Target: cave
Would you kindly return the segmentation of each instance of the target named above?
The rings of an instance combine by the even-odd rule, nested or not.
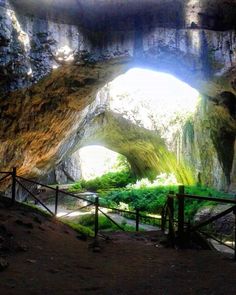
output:
[[[92,144],[90,145],[86,145],[80,148],[74,153],[64,161],[54,168],[48,175],[44,182],[54,184],[67,184],[73,183],[82,179],[87,180],[93,179],[101,176],[107,173],[111,172],[115,172],[121,170],[125,168],[130,169],[130,167],[126,157],[116,152],[101,145],[96,145]]]
[[[66,4],[62,1],[42,1],[42,6],[36,1],[13,1],[1,0],[0,22],[0,89],[1,127],[0,170],[9,171],[16,166],[19,175],[39,179],[66,160],[81,145],[94,133],[95,141],[99,141],[99,131],[95,128],[105,120],[109,121],[113,129],[131,127],[133,134],[138,132],[135,127],[106,111],[102,114],[102,106],[95,106],[97,97],[109,83],[117,77],[136,67],[170,74],[197,90],[202,98],[196,116],[186,121],[179,136],[179,151],[175,151],[176,157],[189,166],[195,180],[200,173],[204,184],[227,190],[233,190],[235,186],[235,75],[235,6],[231,0],[224,4],[219,1],[204,1],[201,5],[194,1],[99,1],[95,6],[94,1],[82,1],[69,0]],[[142,140],[143,155],[138,161],[134,143],[132,152],[125,151],[136,174],[140,176],[150,175],[156,171],[155,163],[160,156],[166,157],[163,161],[167,163],[172,156],[155,151],[147,153],[147,149],[156,150],[147,143],[147,137],[157,140],[152,134],[144,134]],[[119,133],[114,144],[119,151]],[[149,165],[145,165],[145,160],[150,157]],[[143,167],[137,164],[143,162]]]
[[[211,253],[196,251],[189,233],[193,230],[198,218],[201,222],[205,216],[211,219],[218,215],[222,215],[213,226],[226,229],[225,239],[232,244],[231,251],[235,248],[236,240],[229,236],[235,231],[236,149],[236,0],[10,0],[0,0],[0,175],[0,204],[0,270],[1,274],[0,289],[5,294],[46,294],[114,294],[140,294],[226,294],[235,294],[235,268],[232,263]],[[129,168],[127,179],[134,181],[122,184],[123,200],[128,198],[133,205],[132,212],[123,210],[122,214],[135,216],[136,227],[131,234],[113,234],[112,239],[98,231],[99,215],[103,209],[116,210],[120,204],[117,187],[111,187],[110,207],[102,207],[102,196],[109,193],[106,187],[99,197],[96,190],[82,190],[75,194],[70,190],[76,181],[112,171],[112,164],[108,169],[86,175],[81,166],[81,151],[86,149],[91,166],[99,159],[99,152],[92,150],[92,146],[99,146],[107,155],[109,150],[122,156]],[[83,210],[90,205],[94,237],[73,230],[58,220],[58,198],[63,206],[65,192],[74,201],[62,210],[71,210],[83,201]],[[154,218],[151,214],[159,214],[164,221],[168,221],[168,239],[162,240],[167,226],[159,236],[155,227],[154,236],[138,232],[140,221]],[[186,190],[191,187],[203,189],[206,201],[212,202],[214,195],[232,197],[228,202],[235,206],[231,208],[224,205],[213,208],[198,207],[201,198]],[[174,191],[162,185],[157,197],[155,178],[166,173],[171,175],[176,180]],[[37,202],[41,196],[45,196],[52,218],[35,209],[33,202],[26,204],[27,198],[33,196]],[[190,204],[192,217],[187,211],[184,202],[186,196],[194,201]],[[188,239],[190,249],[184,252],[184,238]],[[151,186],[140,192],[142,180]],[[65,191],[60,190],[61,184],[65,185]],[[90,192],[88,199],[81,197]],[[179,95],[179,87],[184,92]],[[54,199],[53,206],[49,199]]]

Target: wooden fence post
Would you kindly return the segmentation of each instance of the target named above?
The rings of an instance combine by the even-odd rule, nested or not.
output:
[[[167,201],[167,206],[169,218],[168,226],[169,226],[168,234],[171,241],[172,246],[174,246],[174,202],[173,197],[168,196]]]
[[[58,208],[58,200],[59,192],[59,188],[57,185],[56,187],[55,202],[55,218],[57,216]]]
[[[184,186],[182,185],[180,186],[179,187],[178,205],[178,235],[179,239],[180,247],[183,247],[184,243],[184,191],[185,193]]]
[[[139,226],[140,214],[139,216],[140,209],[137,208],[136,211],[136,231],[139,231]]]
[[[165,230],[166,218],[165,214],[166,216],[166,212],[165,208],[162,208],[161,217],[161,229],[164,234]]]
[[[99,204],[99,197],[96,197],[95,200],[95,204],[94,202],[95,208],[95,230],[94,228],[95,234],[95,238],[97,237],[99,226],[98,214]]]
[[[235,219],[235,226],[234,241],[234,260],[236,260],[236,207],[235,205],[233,212]]]
[[[16,181],[17,171],[15,167],[14,166],[12,173],[12,206],[15,202],[16,198]]]

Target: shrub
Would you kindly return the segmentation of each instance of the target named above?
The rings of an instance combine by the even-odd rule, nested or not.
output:
[[[90,191],[95,192],[98,190],[104,190],[114,188],[120,188],[124,187],[130,183],[134,183],[136,179],[132,176],[131,172],[127,171],[121,171],[119,172],[110,172],[101,176],[102,177],[97,177],[93,179],[89,180],[82,180],[76,183],[72,187],[72,191],[86,190]]]
[[[136,183],[127,185],[127,188],[132,189],[132,188],[136,189],[149,188],[153,187],[164,186],[177,185],[177,181],[175,176],[172,174],[163,173],[161,174],[156,176],[155,179],[151,180],[144,178],[136,181]]]
[[[110,206],[114,206],[119,207],[119,203],[124,203],[128,205],[129,210],[133,210],[138,207],[141,211],[149,213],[158,213],[160,214],[165,203],[169,191],[178,192],[178,186],[159,186],[157,187],[144,188],[136,189],[129,189],[115,190],[102,195],[100,199],[100,203],[104,205]],[[185,214],[186,220],[192,220],[199,208],[211,205],[215,205],[216,203],[212,201],[205,201],[190,199],[185,199]],[[231,197],[227,194],[222,192],[217,191],[214,189],[206,187],[190,186],[186,186],[185,190],[187,194],[204,196],[225,197]],[[177,215],[177,203],[175,206]]]
[[[94,214],[88,214],[81,216],[78,218],[73,220],[73,224],[75,224],[89,229],[90,230],[94,230]],[[115,224],[106,217],[103,215],[99,215],[99,230],[110,230],[115,231],[120,230]],[[126,230],[135,230],[135,228],[126,224],[125,222],[122,222],[121,227],[122,227]]]

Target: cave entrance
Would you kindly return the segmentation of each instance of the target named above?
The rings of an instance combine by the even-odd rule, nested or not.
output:
[[[166,173],[173,173],[180,183],[192,183],[194,178],[193,174],[187,166],[183,158],[182,145],[184,134],[191,134],[192,130],[192,123],[197,107],[199,99],[199,95],[198,91],[171,75],[166,73],[156,72],[151,70],[138,68],[134,68],[105,85],[98,93],[95,101],[90,107],[90,122],[81,143],[80,147],[88,145],[94,145],[98,144],[106,147],[125,156],[130,164],[132,172],[139,178],[155,178],[157,174]],[[94,155],[91,151],[90,155]]]
[[[88,180],[98,177],[110,172],[118,172],[124,170],[129,170],[130,168],[126,158],[122,155],[109,149],[102,146],[96,145],[92,145],[90,146],[86,146],[80,149],[76,153],[79,158],[80,167],[81,171],[81,178]]]

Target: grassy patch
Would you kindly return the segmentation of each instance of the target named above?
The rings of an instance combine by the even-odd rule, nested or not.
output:
[[[60,221],[69,226],[74,230],[79,233],[86,236],[93,237],[94,237],[94,232],[90,227],[84,226],[73,220],[74,221],[65,219],[60,219]]]
[[[81,226],[86,228],[93,232],[94,228],[94,214],[88,214],[75,218],[72,219],[74,220],[69,223],[73,224],[76,228],[77,226],[81,227]],[[99,215],[99,230],[117,231],[120,230],[113,222],[106,217],[102,215]],[[126,231],[134,231],[135,229],[135,227],[131,226],[126,224],[126,222],[121,222],[123,223],[119,225]]]

